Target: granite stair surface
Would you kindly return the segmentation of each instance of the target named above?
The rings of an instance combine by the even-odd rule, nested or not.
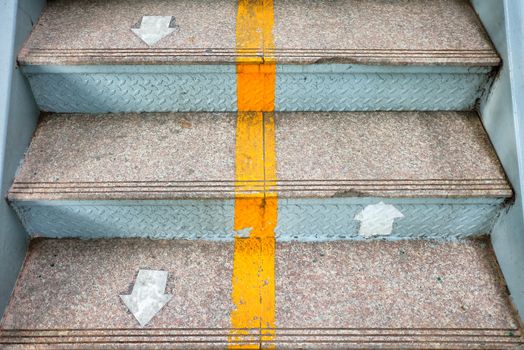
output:
[[[0,322],[0,349],[523,349],[523,333],[488,239],[498,217],[512,204],[513,191],[476,111],[496,76],[501,60],[468,0],[361,0],[327,1],[276,0],[259,4],[272,4],[274,45],[238,47],[237,8],[242,1],[50,0],[17,58],[42,112],[37,129],[6,198],[32,238],[26,260],[8,307]],[[232,300],[237,242],[252,238],[242,230],[235,231],[236,202],[261,194],[278,198],[274,232],[274,278],[275,306],[275,328],[254,327],[238,330],[231,325],[237,307]],[[252,160],[265,165],[262,180],[239,180],[237,171],[239,116],[247,110],[237,107],[237,68],[252,63],[275,66],[274,105],[262,114],[262,125],[251,137],[263,141],[263,151]],[[131,294],[139,274],[144,268],[168,273],[166,291],[171,297],[146,326],[140,325],[120,296]],[[171,16],[165,37],[149,45],[136,34],[145,16]],[[265,172],[274,152],[275,173]],[[266,146],[274,132],[274,150]]]
[[[485,239],[449,243],[424,241],[370,242],[278,243],[276,251],[276,336],[269,342],[255,332],[229,345],[232,348],[249,345],[262,348],[298,349],[517,349],[524,343],[491,247]],[[128,239],[124,240],[57,240],[41,239],[32,241],[28,257],[0,329],[0,348],[7,349],[220,349],[228,347],[233,246],[227,243],[193,241]],[[153,266],[169,272],[166,292],[174,296],[146,328],[139,328],[118,296],[128,293],[138,269]]]

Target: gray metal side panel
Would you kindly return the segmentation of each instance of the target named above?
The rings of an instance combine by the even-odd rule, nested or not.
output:
[[[17,168],[30,141],[39,112],[34,100],[27,81],[16,66],[16,56],[22,43],[28,35],[42,10],[45,4],[45,0],[0,0],[0,78],[0,133],[0,187],[2,199],[0,205],[0,316],[7,304],[24,258],[27,245],[27,236],[15,213],[8,205],[4,197],[14,177]]]
[[[524,2],[520,0],[506,0],[502,1],[484,0],[472,0],[472,3],[484,24],[503,60],[503,66],[499,76],[496,80],[490,94],[481,104],[481,116],[486,129],[516,193],[516,203],[510,209],[499,218],[492,231],[492,240],[495,251],[513,300],[522,320],[524,320],[524,218],[522,195],[524,170],[523,148],[524,144],[524,44],[522,40],[524,36]]]

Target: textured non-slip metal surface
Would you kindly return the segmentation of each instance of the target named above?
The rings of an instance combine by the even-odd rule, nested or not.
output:
[[[233,111],[237,110],[235,66],[228,65],[119,66],[29,66],[24,68],[39,107],[44,111],[73,113],[138,112],[207,111]],[[460,67],[366,66],[342,64],[319,64],[310,66],[296,65],[282,65],[277,67],[275,105],[276,111],[356,111],[379,110],[472,110],[490,80],[491,68],[475,67]]]
[[[218,241],[229,241],[243,233],[234,231],[234,200],[121,201],[108,200],[104,201],[17,201],[13,204],[29,234],[35,237],[50,237],[54,238],[71,237],[91,238],[130,237],[145,237],[159,239],[200,239]],[[391,232],[386,238],[391,240],[424,238],[448,240],[488,234],[501,207],[502,199],[491,198],[482,200],[421,198],[417,199],[341,198],[337,199],[292,199],[278,200],[278,224],[275,230],[278,241],[312,241],[361,240],[360,223],[355,217],[368,205],[374,205],[383,202],[393,205],[405,216],[394,221]],[[377,216],[369,222],[383,222],[383,217]]]
[[[188,0],[166,1],[129,1],[117,0],[109,2],[101,0],[74,2],[63,0],[50,1],[38,25],[22,50],[19,60],[24,64],[150,64],[206,62],[221,63],[236,63],[238,57],[274,57],[281,63],[307,63],[330,62],[350,63],[498,65],[499,58],[467,0],[452,0],[376,2],[372,0],[326,1],[313,4],[297,0],[278,0],[274,2],[275,22],[274,27],[275,49],[265,53],[259,46],[236,51],[236,0],[219,0],[209,4]],[[174,31],[152,46],[148,46],[130,29],[140,23],[142,16],[174,16]]]
[[[437,239],[449,240],[476,236],[490,233],[494,220],[501,209],[501,201],[493,200],[475,201],[446,199],[436,200],[431,198],[388,200],[373,198],[367,198],[347,199],[279,200],[278,223],[276,229],[277,239],[284,241],[312,241],[360,240],[364,239],[360,230],[363,224],[357,220],[359,214],[369,205],[376,205],[381,202],[393,205],[404,217],[393,220],[392,231],[387,235],[378,237],[392,240],[401,239]],[[371,225],[380,224],[385,220],[380,214],[368,221]]]
[[[249,344],[259,348],[322,349],[513,349],[523,344],[522,334],[508,299],[496,261],[488,242],[472,240],[453,243],[440,243],[428,241],[378,242],[277,243],[275,260],[276,306],[276,329],[256,328],[237,338],[236,345]],[[34,240],[9,306],[0,325],[0,348],[7,349],[221,349],[231,345],[229,320],[233,245],[229,243],[137,240],[65,240]],[[131,288],[138,269],[148,267],[168,271],[167,290],[173,297],[146,328],[140,328],[118,296]]]

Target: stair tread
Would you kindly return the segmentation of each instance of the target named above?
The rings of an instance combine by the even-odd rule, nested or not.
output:
[[[272,183],[280,198],[318,198],[371,196],[386,197],[509,197],[513,193],[476,112],[368,112],[294,113],[275,113],[277,167],[277,179],[255,179],[248,184],[255,190]],[[246,184],[235,180],[235,113],[144,113],[136,114],[81,115],[47,114],[42,117],[21,168],[9,193],[10,200],[29,200],[170,199],[234,198],[238,189]]]
[[[423,241],[383,242],[277,243],[275,260],[276,310],[276,343],[279,348],[325,349],[326,347],[408,349],[436,348],[453,349],[507,349],[524,343],[489,241],[470,240],[451,243]],[[29,342],[42,348],[143,348],[154,344],[154,348],[224,348],[228,341],[230,323],[233,244],[190,241],[112,240],[32,240],[28,256],[7,310],[0,324],[0,347],[24,348]],[[145,268],[168,271],[167,293],[174,296],[145,328],[141,328],[118,297],[131,291],[138,269]],[[269,345],[258,339],[259,330],[254,328],[252,339],[256,345]]]
[[[235,63],[244,58],[264,57],[274,59],[281,63],[435,64],[497,66],[500,59],[468,1],[464,0],[410,0],[379,2],[374,0],[320,1],[313,4],[299,0],[274,0],[274,31],[275,49],[263,52],[257,47],[236,51],[236,22],[237,0],[216,0],[208,2],[195,2],[190,0],[164,1],[139,0],[135,1],[78,1],[56,0],[49,2],[38,24],[23,48],[19,57],[21,63],[31,65],[76,64],[154,64],[177,63]],[[174,32],[150,47],[130,29],[139,23],[142,16],[175,16]]]

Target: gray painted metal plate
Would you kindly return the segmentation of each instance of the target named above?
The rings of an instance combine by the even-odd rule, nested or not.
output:
[[[25,66],[24,71],[28,78],[38,104],[43,111],[72,113],[142,112],[225,111],[236,111],[236,68],[232,65],[112,66]],[[276,111],[361,111],[384,110],[472,110],[490,80],[491,67],[417,66],[369,66],[346,64],[319,64],[311,66],[291,65],[277,65],[275,105]]]

